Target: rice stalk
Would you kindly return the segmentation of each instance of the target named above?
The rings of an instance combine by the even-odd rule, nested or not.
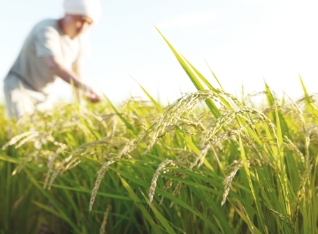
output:
[[[241,169],[243,166],[242,162],[234,161],[233,166],[234,166],[233,170],[229,173],[222,183],[225,185],[223,194],[223,198],[221,202],[221,206],[223,206],[226,201],[227,197],[229,193],[232,182],[235,176],[239,169]]]
[[[295,224],[294,224],[290,218],[285,216],[278,212],[272,209],[270,209],[270,211],[277,215],[281,220],[282,220],[292,229],[293,233],[297,233],[296,230]]]
[[[108,205],[104,214],[103,220],[101,226],[100,230],[100,234],[105,234],[106,232],[106,227],[109,214],[112,208],[112,206],[110,205]]]
[[[149,192],[149,196],[148,194],[149,200],[148,205],[151,206],[157,185],[157,181],[159,176],[165,169],[168,165],[175,166],[177,165],[171,160],[167,159],[166,159],[159,165],[154,175],[153,176],[150,187]]]
[[[310,172],[311,172],[313,166],[311,165],[307,167],[300,184],[297,194],[297,198],[296,199],[294,212],[292,216],[292,223],[296,223],[296,221],[298,217],[300,207],[300,203],[303,198],[306,194],[306,184],[308,181],[310,176]]]
[[[92,191],[90,200],[89,205],[89,211],[91,211],[97,194],[98,189],[104,176],[110,165],[111,165],[116,162],[115,159],[111,159],[105,163],[104,164],[99,170],[97,173],[98,175],[96,180],[95,183],[94,187]]]

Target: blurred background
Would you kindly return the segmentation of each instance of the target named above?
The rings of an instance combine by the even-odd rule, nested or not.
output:
[[[298,74],[301,75],[309,92],[314,94],[318,89],[318,26],[317,1],[305,0],[231,0],[224,1],[208,0],[164,0],[158,1],[134,0],[122,0],[112,1],[102,0],[103,14],[100,23],[89,30],[93,55],[83,65],[83,79],[104,94],[115,103],[119,103],[133,96],[145,97],[136,80],[156,99],[163,103],[172,102],[178,98],[185,92],[191,92],[195,89],[168,47],[154,27],[157,26],[174,47],[190,61],[212,84],[216,84],[208,68],[207,63],[220,80],[225,90],[239,96],[243,85],[246,94],[264,90],[264,79],[277,94],[285,93],[294,98],[303,96]],[[31,29],[39,21],[46,18],[60,18],[63,14],[63,0],[11,0],[2,2],[0,9],[0,88],[3,89],[3,79],[16,58],[24,40]],[[58,80],[55,85],[56,91],[55,98],[67,100],[71,99],[71,87]],[[4,103],[4,94],[0,91],[0,102]]]

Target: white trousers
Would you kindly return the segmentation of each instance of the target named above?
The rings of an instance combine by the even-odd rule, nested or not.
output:
[[[49,100],[47,95],[43,93],[39,92],[33,90],[25,84],[15,76],[9,74],[4,81],[4,91],[6,102],[7,115],[11,118],[15,117],[17,119],[26,114],[29,114],[33,112],[37,109],[41,110],[45,110],[51,108],[53,104]]]

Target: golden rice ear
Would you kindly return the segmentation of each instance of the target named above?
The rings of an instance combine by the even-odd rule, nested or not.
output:
[[[111,165],[116,162],[114,159],[110,159],[112,160],[106,162],[99,170],[97,173],[98,175],[94,185],[94,187],[92,191],[90,200],[89,205],[89,211],[91,211],[97,194],[97,192],[101,183],[102,179],[103,179],[105,174],[109,167]]]
[[[224,180],[222,183],[223,183],[225,187],[224,188],[223,198],[221,202],[221,206],[223,206],[226,201],[226,199],[228,195],[230,190],[231,184],[235,176],[239,169],[240,169],[244,166],[243,165],[241,162],[237,162],[237,160],[233,169]]]
[[[106,227],[108,219],[108,217],[110,213],[111,209],[112,211],[112,206],[110,205],[108,205],[105,211],[103,219],[100,230],[100,234],[105,234],[106,232]]]
[[[148,205],[151,206],[157,185],[157,181],[159,176],[164,170],[168,165],[176,166],[174,162],[172,160],[166,159],[159,165],[152,179],[149,191],[149,200]]]

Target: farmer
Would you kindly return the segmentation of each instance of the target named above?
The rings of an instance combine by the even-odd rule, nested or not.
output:
[[[94,92],[92,88],[82,82],[80,74],[81,61],[89,54],[89,44],[84,32],[99,20],[101,13],[101,3],[97,0],[65,0],[64,4],[65,14],[63,18],[59,19],[50,19],[44,20],[35,25],[35,26],[27,37],[17,58],[4,80],[4,90],[6,102],[6,106],[9,117],[13,117],[18,118],[27,113],[31,113],[36,109],[44,110],[52,106],[49,100],[50,92],[50,88],[57,77],[72,85],[83,92],[85,97],[91,102],[95,103],[100,101],[100,97]]]

